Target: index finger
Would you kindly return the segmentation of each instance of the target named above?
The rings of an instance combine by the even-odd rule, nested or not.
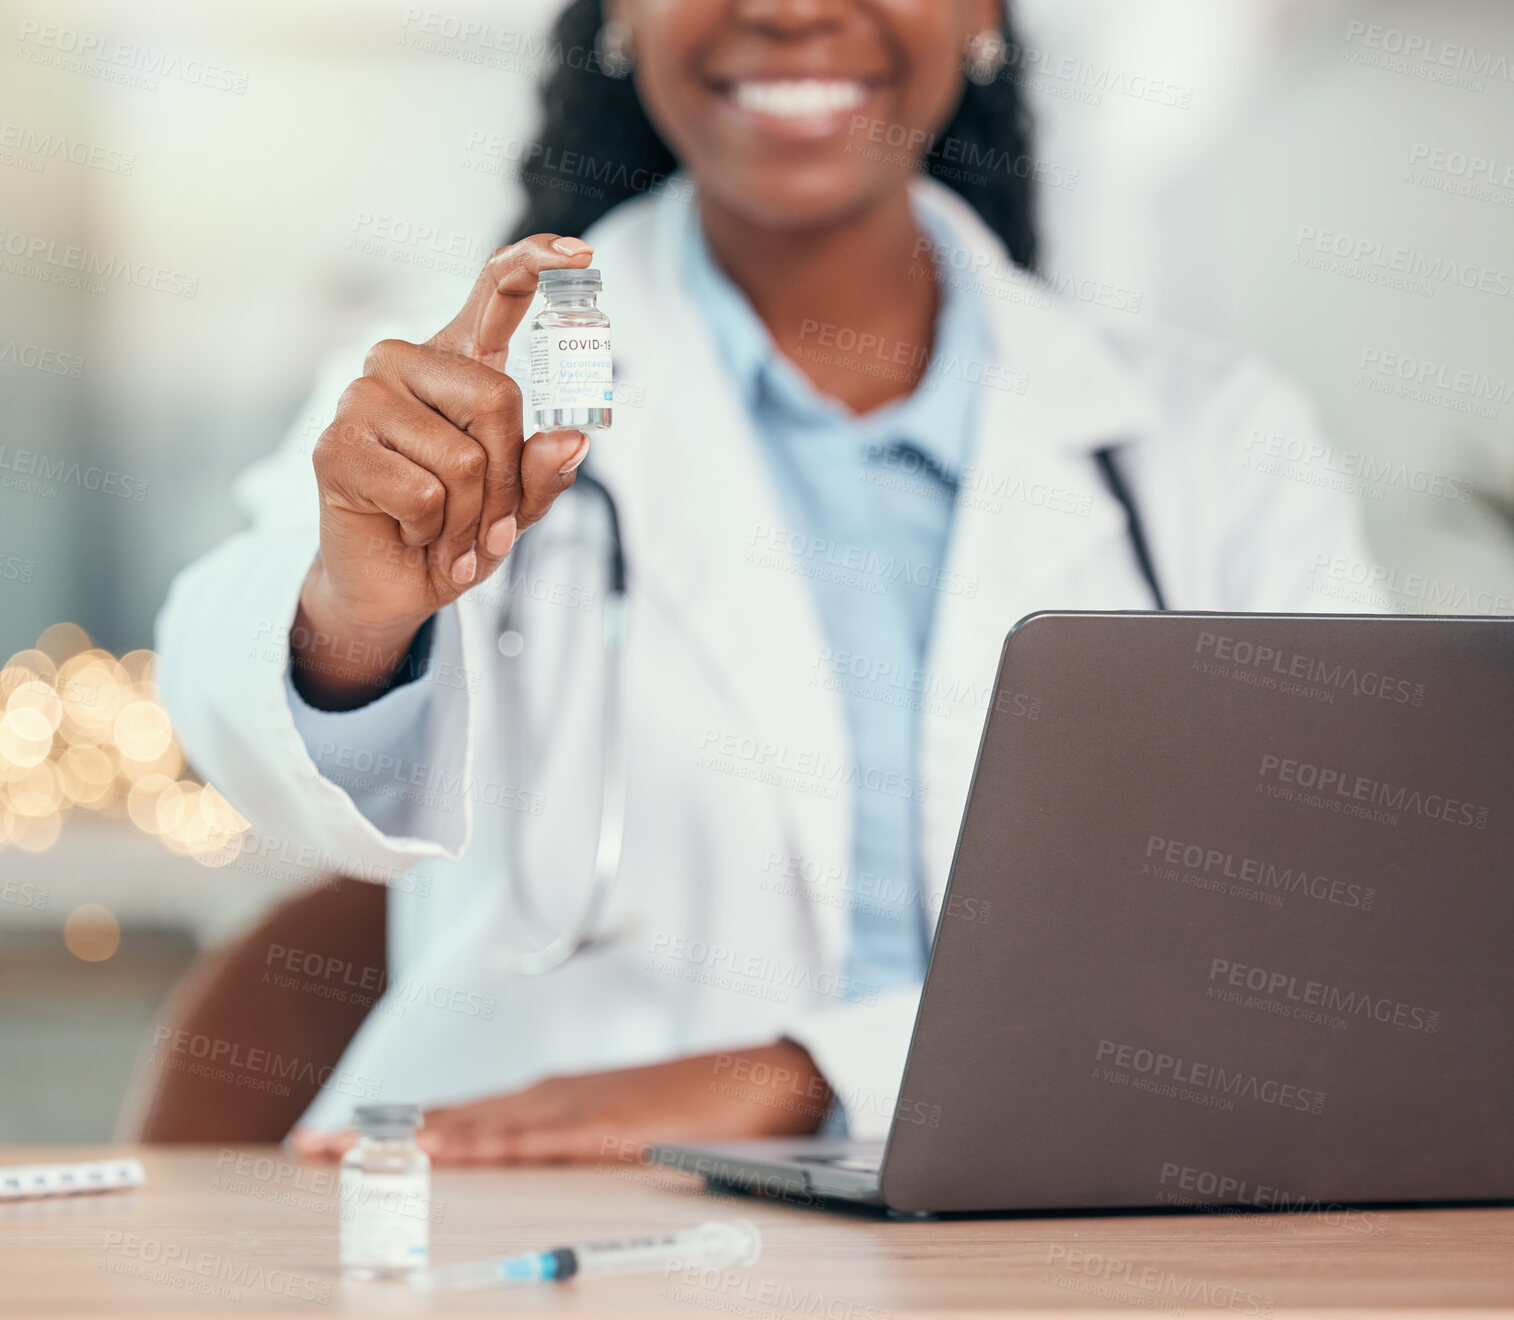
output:
[[[546,269],[580,269],[589,265],[593,249],[580,238],[544,233],[530,236],[494,252],[484,266],[462,310],[430,343],[447,348],[493,366],[492,358],[505,352],[512,336],[536,294],[539,274]]]

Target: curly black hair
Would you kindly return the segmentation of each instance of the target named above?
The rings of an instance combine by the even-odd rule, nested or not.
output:
[[[679,163],[647,118],[631,79],[606,75],[593,51],[604,18],[602,0],[570,0],[554,27],[546,48],[561,55],[539,89],[544,122],[532,142],[523,150],[519,175],[528,203],[507,242],[538,232],[579,234],[616,205],[640,193],[662,187]],[[969,81],[952,119],[935,138],[923,168],[963,196],[999,236],[1017,265],[1034,271],[1037,254],[1031,115],[1013,73],[1019,50],[1007,7],[1001,25],[1008,55],[1002,74],[986,87]]]

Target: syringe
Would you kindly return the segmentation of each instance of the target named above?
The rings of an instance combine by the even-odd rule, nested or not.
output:
[[[38,1197],[49,1197],[143,1186],[146,1180],[144,1166],[136,1159],[128,1158],[73,1164],[38,1165],[0,1168],[0,1201]]]
[[[514,1283],[561,1281],[577,1276],[615,1275],[661,1272],[676,1269],[720,1270],[732,1265],[750,1266],[756,1262],[762,1249],[759,1231],[751,1221],[742,1219],[728,1222],[710,1221],[689,1230],[582,1243],[490,1261],[416,1272],[410,1280],[415,1287],[427,1290],[481,1288]]]

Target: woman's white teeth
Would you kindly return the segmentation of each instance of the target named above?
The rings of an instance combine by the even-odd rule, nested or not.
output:
[[[855,81],[804,79],[800,80],[772,80],[740,82],[734,84],[731,91],[732,100],[740,108],[767,115],[800,118],[822,115],[855,108],[866,99],[866,87]]]

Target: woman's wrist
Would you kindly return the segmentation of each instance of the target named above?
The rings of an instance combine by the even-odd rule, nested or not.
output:
[[[710,1089],[729,1101],[749,1106],[753,1116],[761,1116],[756,1128],[766,1135],[799,1135],[819,1129],[834,1100],[833,1091],[805,1048],[786,1037],[764,1046],[710,1056],[715,1077]]]
[[[325,711],[350,711],[379,698],[395,684],[415,636],[430,615],[425,613],[376,625],[356,622],[346,615],[331,598],[330,585],[318,556],[306,577],[290,634],[291,672],[296,689],[312,706]]]

